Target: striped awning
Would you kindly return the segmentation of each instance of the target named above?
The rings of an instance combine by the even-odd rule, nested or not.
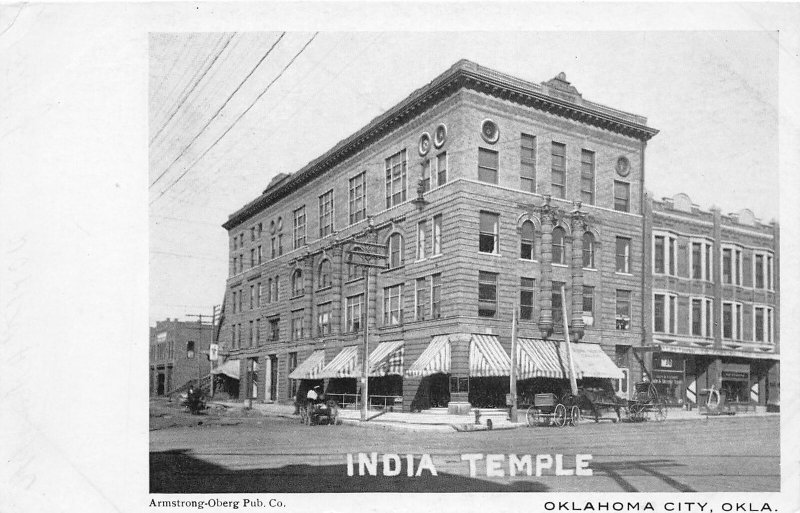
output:
[[[321,370],[324,367],[325,355],[324,349],[315,351],[293,371],[289,374],[289,378],[294,379],[317,379]]]
[[[434,336],[429,345],[422,354],[406,372],[406,376],[427,376],[438,373],[444,373],[446,374],[450,372],[451,357],[449,337],[445,335]]]
[[[361,376],[361,371],[358,366],[358,346],[350,346],[342,349],[331,362],[322,369],[319,374],[319,378],[356,378]]]
[[[558,341],[520,338],[517,345],[519,372],[518,379],[523,379],[540,377],[562,379],[569,379],[569,363],[566,342]],[[623,378],[623,373],[603,351],[599,345],[588,343],[572,343],[576,379],[581,379],[585,377],[604,378]]]
[[[403,341],[395,341],[393,342],[382,342],[371,352],[369,359],[369,376],[374,377],[379,377],[392,374],[399,375],[403,375],[404,353]]]
[[[497,336],[491,335],[473,334],[471,338],[470,347],[469,362],[470,370],[469,375],[473,377],[510,376],[511,363],[510,358],[501,345]]]

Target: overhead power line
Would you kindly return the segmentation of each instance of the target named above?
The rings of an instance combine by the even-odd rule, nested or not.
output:
[[[217,143],[225,137],[233,128],[252,108],[279,78],[280,79],[287,70],[304,51],[317,36],[320,32],[315,32],[312,36],[287,64],[281,71],[265,88],[255,99],[233,122],[197,159],[187,167],[185,171],[155,198],[149,203],[151,205],[160,198],[183,178],[209,151],[215,147]]]
[[[234,90],[200,130],[189,142],[179,154],[166,168],[149,186],[153,187],[187,151],[192,145],[203,133],[213,121],[227,105],[233,97],[241,88],[244,84],[255,72],[270,54],[287,32],[282,32],[276,40]]]
[[[198,76],[196,74],[181,94],[182,97],[179,100],[177,104],[161,127],[150,140],[151,145],[162,132],[170,122],[199,84],[213,66],[232,40],[236,33],[234,33],[229,36],[227,40],[221,48]]]

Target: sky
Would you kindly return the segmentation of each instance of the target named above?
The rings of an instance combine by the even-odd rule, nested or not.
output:
[[[644,116],[661,132],[649,142],[646,155],[646,186],[656,199],[684,192],[704,210],[717,205],[725,214],[747,208],[765,223],[778,218],[778,33],[774,31],[659,31],[561,32],[272,32],[152,33],[149,38],[150,320],[211,312],[211,306],[222,303],[229,255],[226,231],[220,227],[230,214],[260,194],[275,174],[294,172],[437,76],[462,57],[537,84],[563,72],[587,100]]]

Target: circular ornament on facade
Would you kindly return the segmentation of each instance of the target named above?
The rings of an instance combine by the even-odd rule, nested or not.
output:
[[[431,140],[429,132],[424,132],[420,137],[418,145],[418,151],[420,156],[425,156],[429,152],[431,145]]]
[[[445,124],[441,124],[437,126],[434,135],[434,145],[437,149],[442,147],[446,140],[447,134],[447,129]]]
[[[620,156],[617,160],[615,168],[617,173],[621,176],[626,177],[630,172],[630,163],[628,159],[624,156]]]
[[[273,219],[270,223],[270,234],[274,235],[276,231],[276,227],[275,222]]]
[[[499,139],[499,128],[495,122],[489,119],[487,119],[482,122],[481,129],[481,134],[483,139],[488,143],[492,144],[496,143]]]
[[[279,231],[279,233],[282,229],[282,217],[278,217],[277,224],[277,231]]]

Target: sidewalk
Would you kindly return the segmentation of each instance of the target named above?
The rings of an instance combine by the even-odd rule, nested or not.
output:
[[[509,421],[505,410],[481,410],[480,424],[475,424],[475,415],[451,415],[446,413],[429,411],[418,413],[369,411],[369,421],[362,423],[360,410],[341,409],[339,416],[342,423],[366,428],[426,432],[483,431],[489,429],[487,420],[491,420],[493,430],[512,429],[526,426],[525,412],[520,410],[517,424]],[[718,419],[736,417],[779,416],[779,413],[740,413],[732,415],[706,416],[697,410],[669,409],[666,422],[679,421]],[[252,409],[266,416],[282,417],[299,421],[299,417],[294,414],[294,405],[253,402]],[[210,401],[209,406],[219,405],[229,408],[244,408],[243,402],[223,401]],[[593,422],[593,419],[586,419],[581,422]]]

